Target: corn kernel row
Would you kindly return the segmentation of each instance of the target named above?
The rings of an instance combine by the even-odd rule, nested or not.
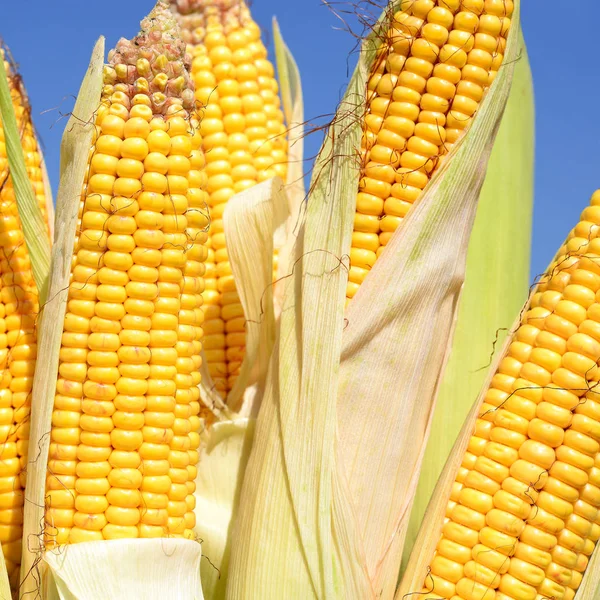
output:
[[[438,597],[469,600],[535,600],[541,597],[572,600],[600,535],[600,367],[600,266],[596,260],[600,247],[600,192],[596,192],[547,275],[540,282],[486,393],[475,428],[453,486],[442,533],[426,584],[428,590]]]
[[[103,98],[96,120],[97,135],[91,152],[76,244],[61,348],[52,425],[47,484],[46,546],[95,540],[144,537],[193,536],[195,481],[200,429],[199,378],[203,316],[202,299],[207,226],[204,160],[197,120],[190,118],[194,105],[192,86],[184,59],[185,45],[180,39],[167,3],[160,4],[142,24],[142,34],[132,42],[121,40],[105,68]]]
[[[202,115],[201,130],[206,158],[207,187],[211,219],[204,300],[206,305],[205,338],[205,356],[216,388],[223,396],[234,386],[245,352],[245,317],[233,280],[223,228],[223,214],[228,200],[234,195],[274,176],[286,177],[287,144],[274,70],[261,39],[260,31],[244,2],[216,0],[172,0],[193,58],[192,73],[196,86],[196,98]]]
[[[362,147],[364,168],[358,192],[350,258],[351,263],[346,298],[351,299],[445,156],[466,131],[488,86],[492,83],[502,62],[513,9],[513,0],[406,0],[394,17],[368,82],[367,100]]]

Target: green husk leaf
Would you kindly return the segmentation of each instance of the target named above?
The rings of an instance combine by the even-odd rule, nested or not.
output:
[[[298,103],[302,104],[302,89],[299,71],[297,64],[282,35],[277,18],[273,17],[272,21],[274,46],[283,111],[286,123],[292,123],[294,120],[295,111],[298,107]]]
[[[31,264],[31,268],[38,292],[40,304],[44,303],[47,297],[47,288],[51,253],[47,227],[32,185],[27,173],[23,148],[11,97],[7,74],[1,54],[0,57],[0,117],[2,122],[10,174],[17,203],[18,211]],[[48,203],[53,202],[49,196]]]
[[[73,544],[45,553],[44,560],[49,568],[49,576],[53,581],[46,600],[98,600],[105,597],[114,600],[130,600],[137,598],[147,600],[203,600],[200,578],[201,544],[187,539],[152,538],[140,539],[110,540]]]
[[[201,578],[204,595],[207,600],[219,600],[225,597],[229,560],[231,549],[232,517],[236,513],[241,491],[242,480],[250,452],[255,423],[254,419],[241,418],[234,421],[227,421],[214,424],[205,435],[198,465],[198,474],[196,480],[196,526],[194,531],[203,545],[203,559],[201,563]]]
[[[54,221],[55,217],[55,213],[52,189],[45,161],[46,160],[42,159],[42,172],[44,187],[44,192],[46,200],[46,209],[50,238],[52,240],[54,236],[55,225]]]
[[[473,402],[479,393],[495,348],[501,347],[511,322],[523,304],[528,292],[533,196],[534,130],[534,110],[531,74],[524,43],[520,42],[522,51],[517,59],[511,93],[490,160],[469,247],[466,277],[451,354],[440,389],[411,518],[404,555],[407,560],[430,497],[453,445]]]
[[[26,597],[37,592],[38,584],[36,560],[42,550],[38,544],[40,531],[44,521],[45,489],[52,414],[58,365],[58,357],[65,315],[80,197],[86,172],[89,150],[93,143],[95,114],[100,102],[103,79],[104,38],[100,37],[96,44],[72,114],[66,126],[61,145],[61,157],[60,182],[58,193],[54,241],[48,288],[48,300],[41,311],[38,332],[38,354],[33,384],[27,486],[25,492],[24,523],[23,539],[28,541],[23,546],[20,597]]]
[[[290,271],[291,267],[289,263],[296,235],[295,231],[299,220],[302,203],[306,196],[306,192],[304,184],[304,137],[305,133],[302,85],[299,69],[293,55],[283,38],[277,19],[273,17],[273,31],[275,51],[283,109],[288,129],[288,151],[287,196],[289,204],[289,217],[285,225],[275,232],[275,247],[279,252],[278,279],[285,277]],[[278,280],[274,289],[276,308],[276,314],[279,314],[282,299],[283,287]]]
[[[227,598],[393,598],[410,509],[440,377],[447,355],[464,274],[469,236],[489,155],[508,95],[516,49],[516,32],[511,33],[505,65],[482,105],[469,133],[434,179],[354,298],[343,320],[346,274],[342,257],[348,256],[359,172],[355,159],[362,128],[354,107],[364,101],[367,74],[374,58],[382,20],[364,46],[359,63],[318,159],[307,208],[294,251],[291,275],[286,282],[277,340],[243,489],[234,537]],[[396,1],[389,8],[390,13],[400,6]],[[518,31],[517,14],[512,25]]]
[[[275,177],[234,196],[227,204],[223,218],[229,259],[246,320],[246,349],[239,376],[227,399],[228,408],[242,416],[255,415],[258,411],[264,390],[265,379],[275,336],[275,320],[273,302],[273,270],[274,234],[288,219],[288,204],[283,182],[280,178]]]

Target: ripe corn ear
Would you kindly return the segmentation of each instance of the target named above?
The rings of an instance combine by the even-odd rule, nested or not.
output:
[[[0,474],[0,539],[12,587],[17,584],[21,554],[24,495],[26,473],[32,381],[37,351],[36,336],[36,320],[39,309],[39,300],[19,216],[14,188],[9,168],[4,129],[0,122],[0,444],[2,455]],[[0,57],[4,62],[28,174],[38,203],[48,226],[48,209],[43,172],[43,159],[31,119],[31,110],[21,78],[8,60],[9,51],[0,51]]]
[[[234,386],[245,352],[245,319],[230,267],[223,227],[223,215],[227,202],[234,194],[275,176],[286,179],[287,146],[284,123],[273,66],[267,58],[267,51],[261,40],[260,29],[253,20],[246,4],[241,0],[171,0],[192,55],[192,74],[196,87],[196,98],[202,114],[201,129],[206,156],[207,188],[211,219],[208,257],[206,262],[205,321],[205,356],[216,389],[224,395]]]
[[[487,89],[494,79],[503,59],[514,6],[510,0],[404,0],[399,11],[392,15],[387,36],[380,49],[368,82],[367,99],[362,146],[363,170],[356,202],[356,211],[353,231],[347,299],[353,297],[394,233],[445,157],[466,132]]]
[[[142,31],[133,41],[120,40],[104,70],[104,86],[80,209],[80,227],[75,246],[56,386],[46,487],[45,546],[107,539],[159,537],[193,537],[196,469],[200,432],[199,377],[203,314],[201,310],[207,225],[203,145],[194,111],[194,98],[184,46],[166,0],[142,22]]]
[[[484,397],[475,428],[453,486],[442,531],[425,585],[432,597],[472,600],[534,600],[545,597],[568,600],[574,598],[600,534],[600,367],[600,269],[596,259],[600,246],[600,191],[596,192],[548,271],[537,286]]]

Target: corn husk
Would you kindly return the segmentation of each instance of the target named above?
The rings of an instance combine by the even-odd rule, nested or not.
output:
[[[598,543],[592,555],[581,584],[575,596],[575,600],[596,600],[600,595],[600,552]]]
[[[47,600],[130,600],[137,598],[147,600],[203,600],[200,578],[201,545],[195,541],[180,539],[155,538],[143,539],[111,540],[74,544],[46,553],[43,558],[49,569]]]
[[[276,18],[273,18],[273,32],[275,53],[282,104],[285,120],[288,125],[288,171],[286,183],[290,217],[283,232],[283,238],[280,242],[276,233],[275,247],[280,249],[286,241],[295,239],[294,230],[298,223],[300,207],[306,195],[304,183],[304,139],[305,133],[303,92],[300,71],[292,53],[285,41]],[[285,276],[288,272],[287,266],[280,258],[279,277]]]
[[[495,350],[501,347],[512,321],[524,302],[528,292],[533,198],[534,114],[531,74],[523,41],[522,50],[516,63],[512,89],[490,160],[469,247],[466,278],[451,355],[441,386],[413,509],[404,554],[407,560],[430,497],[443,467],[473,402],[477,398]]]
[[[304,181],[304,137],[305,133],[303,91],[299,68],[290,49],[285,42],[277,20],[273,17],[273,30],[275,53],[282,104],[285,120],[288,125],[288,171],[286,185],[289,216],[285,224],[275,232],[275,248],[279,254],[278,270],[273,292],[276,318],[280,314],[284,289],[283,281],[290,272],[292,267],[290,261],[298,231],[302,204],[306,197]]]
[[[355,156],[362,133],[355,106],[362,101],[383,20],[366,43],[358,65],[317,162],[307,208],[294,251],[292,272],[286,283],[277,338],[244,485],[233,540],[227,598],[393,598],[411,504],[423,455],[441,372],[446,361],[464,275],[468,243],[488,160],[509,92],[518,44],[518,6],[503,66],[467,136],[433,180],[363,284],[344,316],[345,274],[343,257],[348,255],[359,171]]]
[[[219,413],[220,422],[210,427],[204,436],[202,453],[198,467],[196,516],[196,535],[205,542],[206,559],[202,563],[204,592],[208,599],[224,597],[231,541],[231,522],[238,504],[241,482],[250,451],[254,429],[253,415],[257,412],[264,393],[265,380],[275,336],[275,319],[273,299],[273,258],[274,232],[286,223],[288,203],[282,180],[275,178],[257,185],[235,196],[229,201],[223,217],[230,263],[237,282],[243,282],[238,291],[247,321],[246,355],[237,381],[228,398],[231,408],[223,406]],[[201,396],[206,403],[212,382],[209,378],[200,383]]]
[[[243,282],[238,291],[246,320],[246,349],[239,376],[228,397],[228,408],[242,416],[256,415],[264,390],[266,373],[275,337],[275,319],[273,301],[273,261],[275,232],[284,226],[289,217],[287,200],[282,179],[276,177],[257,185],[234,197],[228,202],[223,219],[229,259],[236,282]]]
[[[38,354],[33,385],[27,485],[25,492],[24,525],[23,539],[29,541],[23,546],[20,597],[25,597],[38,591],[42,565],[38,562],[43,551],[39,543],[44,521],[46,470],[48,458],[52,414],[59,353],[69,285],[69,281],[80,197],[83,186],[89,153],[94,134],[94,115],[100,102],[105,38],[101,37],[96,44],[71,117],[66,126],[61,145],[60,183],[58,192],[54,242],[48,284],[48,301],[41,312],[38,328]]]
[[[32,272],[38,292],[40,303],[44,303],[47,297],[47,280],[50,267],[50,241],[48,237],[47,227],[28,175],[20,136],[3,59],[0,54],[0,117],[2,121],[5,142],[10,174],[16,199],[22,229],[30,259]],[[47,199],[48,206],[52,206],[52,198],[50,194]]]
[[[54,207],[53,194],[45,160],[42,160],[42,173],[44,185],[44,190],[46,201],[46,208],[48,223],[51,241],[54,237],[55,225],[54,221],[55,219],[55,211]]]
[[[250,453],[255,423],[254,419],[238,418],[237,420],[215,423],[204,436],[196,481],[196,521],[195,534],[202,543],[204,556],[201,565],[201,576],[204,595],[207,600],[224,599],[228,573],[228,566],[231,549],[232,518],[238,507],[243,476]]]
[[[275,178],[259,184],[232,197],[229,201],[223,216],[229,259],[236,282],[244,281],[238,290],[246,321],[246,350],[239,376],[225,403],[214,389],[214,385],[208,369],[208,361],[202,359],[200,393],[203,403],[217,415],[218,419],[226,421],[253,414],[258,408],[263,391],[266,372],[274,338],[273,277],[274,232],[285,224],[289,216],[287,199],[281,179]]]

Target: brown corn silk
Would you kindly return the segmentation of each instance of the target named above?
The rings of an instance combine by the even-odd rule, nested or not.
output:
[[[228,255],[223,225],[223,214],[228,200],[235,194],[275,176],[286,180],[287,166],[287,146],[286,133],[273,66],[267,58],[267,51],[261,40],[260,29],[253,20],[246,4],[241,0],[171,0],[173,10],[177,16],[185,40],[193,57],[192,74],[196,87],[196,98],[201,115],[201,129],[206,156],[207,188],[211,219],[208,257],[206,262],[205,321],[205,358],[216,390],[224,396],[231,390],[239,373],[245,353],[245,336],[246,318],[236,290]],[[277,270],[277,255],[275,255],[275,274]]]
[[[353,297],[398,227],[446,156],[466,132],[486,91],[493,81],[502,62],[514,6],[512,0],[404,0],[395,14],[390,10],[388,27],[369,79],[362,145],[363,170],[358,192],[352,242],[347,300]]]
[[[59,544],[108,539],[147,537],[193,537],[196,469],[201,424],[199,398],[203,281],[207,224],[203,144],[194,110],[193,84],[189,75],[189,61],[167,1],[161,1],[141,25],[141,32],[131,41],[120,39],[105,68],[102,101],[95,118],[96,134],[89,156],[88,171],[81,198],[80,224],[76,238],[55,395],[46,488],[45,543],[47,549]]]
[[[23,492],[25,486],[32,382],[37,351],[35,326],[39,307],[38,295],[21,226],[13,184],[10,174],[2,124],[0,123],[0,419],[0,439],[2,458],[0,473],[0,539],[10,581],[13,587],[17,584],[21,554],[24,497]],[[0,53],[6,71],[29,178],[47,225],[49,215],[44,177],[43,159],[31,119],[31,110],[22,80],[9,60],[10,53],[2,49]]]
[[[428,598],[515,600],[545,598],[573,600],[600,535],[600,397],[598,393],[600,350],[600,268],[597,259],[600,248],[600,190],[596,193],[535,290],[484,394],[475,428],[455,478],[440,538],[424,583]]]

